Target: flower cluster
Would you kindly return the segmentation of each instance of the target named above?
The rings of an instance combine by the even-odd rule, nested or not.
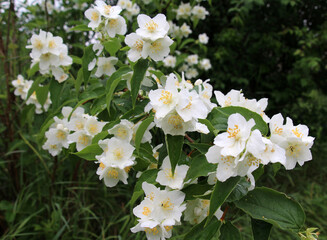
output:
[[[51,71],[56,80],[60,83],[67,80],[68,76],[62,67],[69,66],[72,64],[72,58],[68,56],[68,47],[63,43],[63,39],[59,36],[55,36],[51,33],[40,30],[39,35],[33,33],[31,40],[31,45],[25,47],[32,49],[30,55],[32,59],[33,64],[39,63],[39,70],[41,74],[47,74]]]
[[[125,35],[127,30],[127,26],[124,18],[119,15],[122,10],[121,6],[115,6],[107,5],[103,0],[98,0],[94,2],[96,5],[91,8],[86,10],[85,13],[86,18],[90,20],[88,26],[92,28],[92,29],[101,28],[108,36],[112,38],[116,36],[116,34]]]
[[[211,69],[211,64],[209,59],[205,58],[200,60],[198,55],[197,54],[193,54],[186,57],[185,62],[179,69],[180,72],[185,72],[185,75],[187,79],[192,79],[196,78],[199,74],[197,67],[200,69],[207,71],[210,69]]]
[[[293,169],[297,162],[302,166],[304,162],[312,159],[310,149],[313,144],[314,137],[308,137],[308,128],[304,125],[293,126],[292,120],[288,118],[286,124],[283,126],[283,117],[279,114],[274,116],[269,124],[271,133],[270,139],[262,136],[261,132],[257,129],[253,130],[255,123],[254,119],[247,120],[241,115],[237,113],[231,115],[228,119],[228,125],[227,132],[218,134],[214,140],[214,146],[210,147],[206,155],[208,162],[213,163],[218,163],[216,174],[217,179],[223,182],[229,178],[235,176],[248,176],[251,182],[251,190],[255,185],[255,181],[252,172],[258,168],[260,164],[266,165],[269,163],[280,163],[284,165],[286,169]]]
[[[188,19],[190,18],[194,21],[199,20],[204,20],[209,13],[205,8],[199,5],[197,5],[193,7],[189,4],[191,3],[181,3],[176,11],[176,18],[179,19]]]
[[[171,237],[172,233],[173,225],[179,225],[182,214],[186,207],[183,203],[185,196],[183,192],[177,190],[169,191],[165,190],[161,190],[153,185],[143,181],[142,187],[145,194],[146,195],[143,201],[137,206],[133,210],[134,215],[139,218],[138,223],[135,227],[131,228],[131,231],[135,233],[136,232],[143,231],[146,233],[147,239],[154,240],[163,240]]]
[[[146,106],[146,111],[150,111],[152,108],[155,113],[155,120],[156,126],[162,128],[165,134],[178,135],[183,135],[188,131],[196,131],[204,133],[208,133],[209,131],[206,126],[198,122],[198,119],[203,119],[207,117],[207,115],[215,105],[210,100],[212,93],[212,87],[207,81],[203,82],[200,80],[196,82],[196,87],[194,87],[192,83],[184,80],[184,78],[179,81],[175,74],[170,74],[167,78],[164,86],[160,85],[157,90],[150,90],[149,95],[150,103]]]
[[[134,159],[133,153],[135,148],[133,145],[135,140],[136,132],[141,123],[141,121],[136,124],[134,124],[128,120],[122,119],[120,123],[116,125],[112,128],[108,130],[108,134],[114,135],[112,138],[99,141],[99,145],[104,151],[101,155],[97,155],[96,158],[100,164],[98,168],[97,173],[100,179],[104,179],[104,182],[107,187],[112,187],[116,185],[120,180],[125,184],[127,184],[128,173],[131,167],[135,164]],[[151,141],[152,136],[149,130],[153,127],[153,124],[148,127],[141,141],[143,143]]]
[[[229,91],[225,96],[223,93],[219,91],[214,91],[215,96],[218,103],[221,107],[236,106],[243,107],[248,109],[259,114],[264,120],[265,122],[269,122],[270,120],[269,118],[264,112],[268,104],[268,100],[267,98],[263,98],[258,101],[255,99],[249,99],[245,98],[243,93],[240,91],[234,90]]]
[[[48,110],[51,104],[50,94],[49,92],[45,102],[42,106],[39,102],[35,91],[30,95],[28,99],[27,98],[28,93],[34,81],[30,80],[25,80],[23,76],[22,75],[18,75],[17,79],[13,80],[12,84],[15,88],[14,94],[17,96],[20,96],[22,100],[26,100],[27,99],[26,103],[27,105],[31,104],[35,105],[35,111],[38,115]],[[42,84],[38,86],[42,87]]]
[[[124,11],[123,13],[124,15],[129,21],[132,20],[132,17],[138,15],[140,11],[140,7],[135,3],[134,3],[130,0],[119,0],[117,3],[117,5],[121,7]],[[145,0],[144,2],[146,2]]]
[[[54,117],[54,123],[50,126],[49,130],[45,134],[47,139],[43,146],[43,149],[48,150],[51,155],[54,156],[58,155],[62,150],[62,148],[68,148],[71,143],[76,143],[76,147],[77,151],[80,151],[91,144],[94,136],[101,132],[106,122],[99,122],[95,116],[91,116],[85,113],[83,108],[79,107],[72,113],[73,109],[70,107],[63,107],[62,112],[63,118]]]
[[[134,62],[141,58],[147,58],[148,56],[155,61],[160,61],[164,59],[168,55],[170,51],[170,46],[174,42],[167,35],[169,29],[169,25],[164,14],[159,14],[152,18],[144,14],[139,14],[137,20],[139,27],[136,31],[137,32],[126,35],[125,42],[130,48],[127,55],[130,61]]]

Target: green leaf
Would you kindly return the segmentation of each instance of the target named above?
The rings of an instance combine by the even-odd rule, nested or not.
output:
[[[194,42],[195,40],[191,38],[187,38],[189,39],[184,40],[178,48],[180,50],[185,46],[190,43]]]
[[[147,59],[140,59],[135,65],[133,75],[131,79],[131,93],[133,108],[135,108],[136,99],[138,95],[140,89],[141,83],[143,80],[145,76],[147,68],[148,68],[149,62]]]
[[[191,159],[190,167],[187,173],[185,180],[186,181],[190,179],[194,179],[201,176],[208,176],[208,173],[213,172],[217,169],[217,166],[208,162],[205,156],[206,155],[201,154]]]
[[[216,233],[219,229],[221,225],[221,220],[220,222],[217,218],[213,218],[209,223],[205,225],[206,221],[207,218],[200,223],[194,226],[189,233],[187,233],[183,239],[186,240],[210,240]]]
[[[256,129],[260,130],[263,135],[267,135],[268,133],[268,127],[266,123],[259,114],[258,114],[247,109],[242,107],[238,107],[230,106],[231,107],[226,107],[222,108],[218,107],[214,108],[208,116],[207,119],[211,122],[215,129],[220,131],[228,129],[227,128],[227,124],[228,118],[231,114],[238,113],[242,115],[247,121],[253,118],[256,124],[252,129]]]
[[[69,31],[92,31],[92,29],[88,27],[88,26],[84,24],[79,24],[81,25],[78,25],[74,27],[73,26],[70,30],[69,28]]]
[[[109,40],[104,43],[103,44],[103,45],[106,50],[111,56],[115,56],[115,55],[120,48],[121,48],[121,44],[120,39],[116,38],[110,38]]]
[[[239,229],[234,226],[231,222],[227,222],[223,224],[220,229],[220,235],[219,240],[241,240],[242,238]]]
[[[39,84],[41,83],[46,79],[43,77],[38,77],[32,84],[27,94],[26,100],[24,101],[27,101],[31,95],[32,95],[35,90],[36,92],[36,89],[40,87]]]
[[[157,176],[158,170],[159,169],[152,169],[144,171],[138,180],[135,185],[133,194],[131,199],[130,202],[132,208],[137,199],[143,195],[142,184],[143,182],[147,182],[152,184],[155,183],[155,180]]]
[[[282,229],[287,230],[291,230],[297,232],[301,229],[305,221],[305,215],[303,210],[300,204],[286,196],[285,194],[268,188],[262,187],[258,187],[249,193],[239,201],[235,202],[236,206],[241,209],[255,219],[261,220],[272,224]]]
[[[184,136],[180,135],[173,136],[168,134],[166,135],[165,136],[166,144],[168,155],[170,160],[172,173],[176,172],[175,171],[175,168],[181,156],[184,139]]]
[[[210,132],[216,136],[218,134],[219,130],[216,130],[216,129],[209,120],[205,119],[198,119],[200,123],[205,124],[208,128]]]
[[[145,132],[149,126],[154,120],[154,116],[149,116],[147,119],[143,120],[141,124],[139,126],[136,132],[135,139],[135,147],[138,152],[140,147],[140,146],[143,136]]]
[[[181,190],[186,194],[185,198],[185,202],[187,200],[192,200],[198,198],[199,196],[203,196],[208,190],[212,190],[213,186],[214,185],[210,185],[206,183],[204,184],[193,184],[189,185]]]
[[[75,87],[77,95],[79,94],[81,85],[84,79],[83,74],[83,68],[80,68],[78,72],[77,77],[75,81]]]
[[[250,186],[251,185],[250,182],[247,181],[245,177],[242,177],[240,181],[238,182],[236,186],[227,199],[226,202],[232,202],[240,200],[243,197],[248,193],[248,189]]]
[[[209,151],[208,150],[211,146],[211,145],[204,143],[191,143],[187,142],[185,143],[193,148],[197,149],[200,153],[205,154]]]
[[[251,218],[251,222],[253,237],[254,240],[269,240],[269,238],[272,226],[271,224],[263,221]]]
[[[82,58],[82,66],[83,70],[84,84],[87,85],[91,72],[88,70],[88,66],[91,61],[95,58],[95,55],[92,48],[92,45],[90,45],[84,49],[84,54]]]
[[[103,151],[101,147],[96,143],[97,144],[92,144],[86,147],[82,150],[78,152],[74,153],[71,153],[81,158],[85,159],[89,161],[93,161],[98,160],[94,157],[97,155],[100,155]]]
[[[35,75],[35,74],[39,69],[39,63],[34,64],[30,69],[29,68],[27,72],[28,74],[28,79],[29,79]]]
[[[49,84],[48,84],[44,86],[40,86],[36,89],[35,93],[36,91],[36,96],[39,103],[43,106],[46,101],[48,97],[49,89]]]
[[[79,57],[71,55],[73,62],[73,63],[77,64],[82,65],[82,59]]]
[[[206,225],[210,220],[214,214],[217,210],[225,201],[236,186],[239,181],[240,181],[240,177],[239,176],[237,177],[233,177],[228,179],[224,182],[221,182],[217,181],[216,183],[210,199],[210,203],[208,219]]]
[[[56,110],[61,103],[60,101],[61,99],[61,93],[63,88],[65,84],[60,84],[59,82],[52,78],[50,82],[50,86],[49,88],[50,94],[50,98],[52,102],[52,107]]]
[[[131,71],[131,70],[129,67],[125,66],[120,68],[117,71],[111,75],[109,79],[106,87],[107,91],[106,100],[107,105],[107,109],[110,116],[110,107],[114,92],[119,83],[120,82],[123,75]]]

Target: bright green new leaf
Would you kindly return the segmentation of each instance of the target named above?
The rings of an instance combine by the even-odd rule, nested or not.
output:
[[[183,239],[186,240],[210,240],[216,233],[219,229],[221,225],[221,220],[220,222],[217,218],[213,218],[208,224],[205,224],[208,219],[206,218],[200,223],[194,226],[189,233],[187,233]]]
[[[172,173],[176,172],[175,171],[175,168],[177,164],[180,159],[182,151],[184,136],[180,135],[173,136],[168,134],[166,135],[165,136],[166,144],[168,155],[170,160]]]
[[[131,81],[131,93],[133,108],[135,108],[136,99],[138,95],[140,89],[141,83],[145,77],[146,71],[149,65],[149,61],[146,59],[140,59],[135,65],[133,71],[134,69],[133,75]]]
[[[231,222],[225,222],[220,228],[220,235],[219,240],[241,240],[242,238],[239,229],[234,226]]]
[[[78,152],[74,153],[71,153],[81,158],[85,159],[89,161],[94,161],[96,160],[95,156],[98,155],[100,155],[103,151],[101,147],[96,143],[97,144],[92,144],[86,147],[82,150]]]
[[[214,189],[211,195],[210,202],[209,213],[206,225],[210,221],[214,214],[217,210],[225,201],[236,186],[239,181],[240,181],[240,177],[238,175],[237,177],[233,177],[228,179],[224,182],[221,182],[217,181],[215,185]]]
[[[121,47],[121,43],[119,38],[110,38],[109,40],[104,43],[103,44],[103,45],[106,50],[111,56],[115,56],[115,55]]]
[[[305,221],[305,215],[303,210],[300,204],[288,197],[283,193],[268,188],[262,187],[258,187],[253,190],[240,200],[235,203],[237,207],[241,209],[245,212],[249,214],[252,218],[261,220],[272,224],[285,230],[291,230],[297,232],[301,229]]]

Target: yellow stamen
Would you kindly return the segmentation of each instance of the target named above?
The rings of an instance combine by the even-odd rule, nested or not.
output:
[[[148,31],[153,32],[158,28],[158,24],[156,23],[152,20],[151,20],[147,23],[146,23],[145,27],[146,27]]]
[[[239,134],[240,130],[238,126],[239,125],[234,125],[234,128],[228,128],[228,131],[227,131],[229,134],[228,138],[236,138],[237,141],[240,137]]]
[[[161,98],[160,96],[159,101],[162,101],[164,105],[165,104],[170,104],[172,101],[172,93],[168,91],[162,90],[161,94]]]
[[[149,208],[148,207],[144,207],[143,210],[142,214],[146,216],[148,216],[151,212]]]

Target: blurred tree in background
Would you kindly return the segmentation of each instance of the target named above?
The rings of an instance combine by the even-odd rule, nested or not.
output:
[[[291,177],[284,169],[274,176],[274,169],[267,169],[268,174],[261,181],[279,190],[288,192],[307,209],[307,225],[318,227],[322,232],[320,239],[325,239],[327,226],[326,221],[327,214],[325,189],[327,181],[327,127],[327,0],[212,0],[212,6],[207,2],[202,3],[210,13],[206,20],[198,24],[197,28],[208,34],[210,39],[206,51],[213,67],[207,75],[199,76],[203,79],[209,78],[215,89],[226,93],[231,89],[242,89],[248,98],[269,98],[268,116],[280,111],[284,117],[291,116],[295,123],[305,123],[310,129],[310,135],[316,137],[313,153],[313,160],[305,164],[298,174],[294,170]],[[98,181],[95,173],[96,165],[89,162],[82,162],[77,158],[54,160],[44,152],[38,154],[39,149],[33,149],[33,142],[39,141],[35,137],[45,119],[26,108],[21,112],[22,106],[16,102],[12,92],[6,92],[5,88],[19,74],[27,71],[30,66],[29,50],[24,48],[35,29],[43,29],[62,37],[66,43],[71,43],[70,54],[79,57],[83,55],[82,50],[89,38],[87,33],[67,30],[85,20],[83,3],[87,2],[87,6],[94,1],[76,1],[60,1],[61,6],[68,10],[64,11],[58,10],[51,13],[40,4],[26,7],[27,11],[21,11],[13,1],[0,3],[0,68],[1,100],[0,147],[1,151],[0,174],[0,231],[6,234],[5,239],[14,239],[21,237],[28,239],[38,239],[42,236],[47,239],[76,238],[82,239],[103,236],[122,234],[122,239],[128,239],[129,229],[134,224],[126,213],[129,209],[119,203],[128,201],[129,186],[109,190]],[[285,236],[281,232],[273,239],[298,239],[293,236]],[[60,94],[69,99],[69,90],[64,88]],[[164,6],[182,2],[163,0]],[[48,160],[51,166],[47,169],[41,164]],[[33,118],[33,125],[25,119]],[[114,215],[117,209],[121,209],[121,213]],[[20,129],[25,129],[28,135],[22,133]],[[71,72],[76,76],[73,66]],[[305,193],[300,196],[297,192]]]

